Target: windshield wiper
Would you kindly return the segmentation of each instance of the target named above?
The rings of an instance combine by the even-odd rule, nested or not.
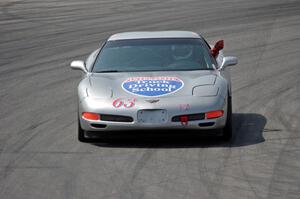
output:
[[[114,70],[104,70],[102,71],[97,71],[94,73],[109,73],[120,72],[122,71]]]

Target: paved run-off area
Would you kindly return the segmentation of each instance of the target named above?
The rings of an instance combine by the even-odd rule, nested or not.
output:
[[[134,0],[130,1],[116,0],[1,0],[0,5],[0,199],[91,198],[123,198],[127,199],[146,198],[162,199],[171,198],[231,199],[260,198],[280,199],[287,198],[300,199],[300,0],[213,0],[209,1],[189,0]],[[237,56],[240,64],[232,68],[234,127],[234,139],[229,143],[201,138],[194,139],[162,140],[148,142],[145,138],[134,141],[125,139],[115,143],[97,145],[78,143],[76,135],[76,87],[80,78],[80,72],[70,70],[69,64],[72,59],[83,59],[112,33],[137,30],[178,30],[198,31],[212,43],[220,39],[225,39],[225,54]]]

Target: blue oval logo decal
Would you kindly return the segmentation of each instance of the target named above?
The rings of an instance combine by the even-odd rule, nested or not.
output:
[[[179,90],[184,86],[184,84],[182,80],[176,77],[131,77],[133,78],[129,78],[122,83],[122,88],[126,91],[132,94],[141,96],[150,97],[156,97],[166,95],[177,92]]]

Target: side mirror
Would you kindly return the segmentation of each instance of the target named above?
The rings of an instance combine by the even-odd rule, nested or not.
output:
[[[237,64],[238,62],[238,61],[237,57],[229,56],[225,57],[224,56],[220,69],[222,69],[228,66],[232,66]]]
[[[83,61],[79,60],[75,60],[77,61],[72,61],[70,65],[71,67],[71,69],[76,70],[82,70],[83,72],[87,72],[87,70]]]
[[[211,53],[214,58],[216,58],[218,56],[220,49],[221,51],[224,47],[224,40],[220,40],[217,42],[216,43],[212,49],[211,48]]]

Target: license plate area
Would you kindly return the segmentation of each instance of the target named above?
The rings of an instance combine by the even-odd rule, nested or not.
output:
[[[137,114],[137,118],[139,123],[152,124],[157,124],[166,123],[167,121],[167,111],[165,110],[160,109],[157,109],[153,110],[139,110]]]

